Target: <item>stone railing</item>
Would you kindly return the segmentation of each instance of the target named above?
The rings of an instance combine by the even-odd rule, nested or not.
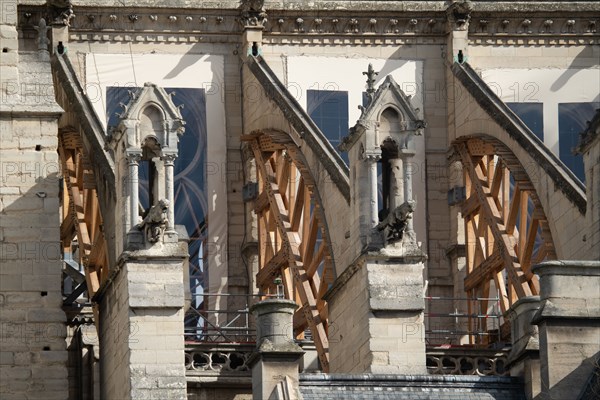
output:
[[[510,374],[507,365],[507,360],[508,350],[481,349],[467,348],[436,348],[434,349],[428,349],[426,355],[427,369],[430,374],[443,375],[467,375],[490,376],[504,376]]]
[[[427,350],[426,359],[429,374],[440,375],[467,375],[490,376],[507,376],[509,372],[506,366],[508,350],[478,349],[452,348],[436,348]],[[247,362],[254,348],[254,344],[239,344],[221,345],[201,343],[187,343],[185,351],[185,364],[187,376],[200,375],[251,375]]]
[[[250,375],[250,370],[247,364],[248,359],[254,348],[253,344],[234,345],[236,344],[223,346],[197,343],[199,344],[186,344],[185,355],[186,375],[224,375],[228,374],[237,375]]]

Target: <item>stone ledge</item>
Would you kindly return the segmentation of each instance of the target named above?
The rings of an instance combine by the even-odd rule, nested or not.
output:
[[[541,277],[545,275],[581,276],[600,276],[600,261],[588,260],[553,260],[534,265],[531,269],[533,273],[537,274]]]

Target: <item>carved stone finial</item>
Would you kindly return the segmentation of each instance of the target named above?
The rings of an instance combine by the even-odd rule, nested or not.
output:
[[[367,76],[367,95],[369,102],[370,103],[373,99],[374,95],[376,91],[375,86],[376,76],[379,74],[373,68],[372,64],[370,63],[369,62],[368,70],[362,74]]]

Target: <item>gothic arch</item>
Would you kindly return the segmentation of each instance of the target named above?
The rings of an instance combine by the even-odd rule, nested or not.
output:
[[[328,329],[328,305],[323,297],[335,279],[335,272],[332,246],[322,204],[317,187],[299,147],[294,144],[286,133],[274,130],[252,132],[244,138],[249,144],[256,162],[259,190],[254,210],[258,217],[259,243],[259,271],[256,277],[257,286],[264,293],[278,293],[274,279],[280,276],[286,298],[296,301],[300,307],[294,316],[294,334],[301,338],[306,328],[310,330],[319,355],[322,369],[328,371],[329,360]]]
[[[466,198],[461,205],[461,212],[465,226],[466,262],[466,276],[464,280],[464,288],[469,299],[487,299],[495,297],[495,293],[491,293],[491,288],[495,287],[500,297],[500,308],[504,314],[514,302],[521,298],[539,294],[539,280],[531,271],[531,266],[542,261],[556,259],[556,252],[548,219],[530,177],[512,151],[497,139],[484,135],[459,138],[453,145],[455,154],[462,164]],[[469,315],[487,315],[489,303],[484,300],[479,302],[469,301]],[[471,318],[469,323],[472,331],[486,330],[485,319]]]

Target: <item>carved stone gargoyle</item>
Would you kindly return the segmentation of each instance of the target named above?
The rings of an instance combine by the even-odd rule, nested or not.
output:
[[[245,27],[247,26],[262,27],[266,24],[267,20],[267,14],[264,7],[264,0],[242,0],[241,2],[240,9],[241,13],[239,21]]]
[[[416,201],[407,201],[400,205],[390,212],[388,214],[377,226],[378,231],[383,231],[386,243],[395,243],[401,241],[403,237],[407,225],[407,221],[411,218],[416,206]]]
[[[59,25],[70,26],[70,22],[75,16],[73,9],[73,5],[71,0],[48,0],[47,5],[52,25]]]
[[[170,204],[169,200],[161,199],[149,209],[148,213],[143,220],[138,226],[139,229],[144,232],[145,240],[150,243],[155,243],[161,240],[162,238],[168,222],[167,215]]]

